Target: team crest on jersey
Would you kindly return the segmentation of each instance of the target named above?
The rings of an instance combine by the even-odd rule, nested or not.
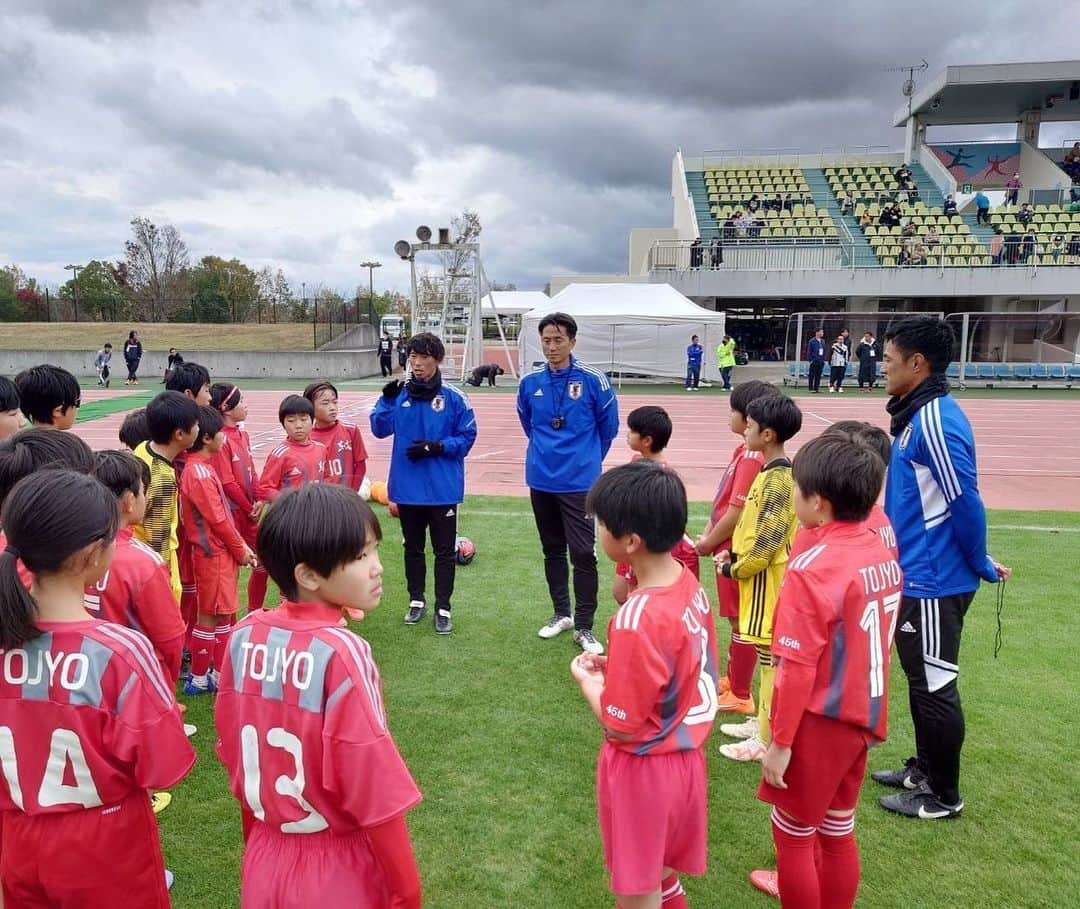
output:
[[[338,439],[336,449],[338,453],[351,450],[351,442],[347,440]]]
[[[905,449],[910,439],[912,432],[912,425],[909,423],[904,429],[899,440],[899,447],[901,450]]]
[[[432,410],[437,413],[442,412],[445,407],[445,398],[441,395],[437,395],[432,400]]]
[[[576,400],[580,398],[582,394],[583,383],[579,381],[575,381],[568,383],[567,390],[568,395],[571,400]]]

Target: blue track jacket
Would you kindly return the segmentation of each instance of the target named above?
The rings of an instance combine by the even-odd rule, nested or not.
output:
[[[407,390],[403,388],[393,403],[380,396],[370,416],[371,432],[377,439],[394,435],[389,475],[388,494],[393,503],[409,505],[437,505],[462,503],[464,495],[464,459],[476,441],[477,429],[474,413],[465,395],[450,385],[443,384],[438,394],[428,402],[409,397]],[[444,445],[443,454],[410,462],[405,449],[418,440],[438,440]]]
[[[825,353],[826,349],[824,341],[815,337],[811,337],[808,344],[808,358],[810,363],[825,363]]]
[[[523,377],[519,385],[517,404],[518,416],[528,440],[526,459],[526,484],[531,489],[555,493],[585,492],[601,473],[602,462],[620,429],[617,399],[606,374],[571,357],[570,367],[553,372],[546,364]],[[566,424],[557,430],[551,426],[557,416],[563,416]]]
[[[933,399],[918,410],[906,428],[894,439],[887,479],[885,509],[896,534],[900,564],[904,574],[904,596],[935,599],[977,590],[980,578],[995,583],[999,577],[986,549],[986,517],[977,486],[976,454],[972,430],[965,414],[950,395]]]

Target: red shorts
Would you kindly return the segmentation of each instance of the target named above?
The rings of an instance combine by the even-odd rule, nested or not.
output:
[[[707,786],[705,757],[702,749],[643,756],[634,755],[605,742],[599,756],[597,770],[597,806],[605,857],[612,892],[621,895],[649,894],[660,888],[663,866],[694,875],[705,873],[707,848]]]
[[[738,619],[739,613],[739,593],[737,581],[717,573],[716,578],[716,586],[718,598],[718,610],[720,616],[731,619]]]
[[[788,789],[782,790],[761,781],[757,795],[760,800],[772,804],[805,826],[817,827],[822,824],[828,810],[851,811],[857,806],[864,775],[868,748],[873,740],[865,730],[814,713],[804,712],[792,744],[792,758],[784,777]]]
[[[152,909],[169,909],[170,904],[164,876],[165,871],[156,823],[147,792],[139,790],[117,804],[85,810],[32,816],[10,811],[3,824],[3,842],[0,869],[5,905],[22,909],[115,909],[118,905]]]
[[[196,549],[193,554],[198,612],[202,614],[224,616],[235,615],[239,610],[238,589],[238,580],[239,566],[228,552],[208,557]]]
[[[313,834],[285,834],[257,821],[252,827],[245,849],[242,870],[241,909],[383,909],[391,902],[383,871],[372,852],[367,836],[361,832],[342,834],[326,830]]]

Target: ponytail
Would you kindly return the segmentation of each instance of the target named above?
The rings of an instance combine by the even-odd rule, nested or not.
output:
[[[26,568],[36,575],[56,574],[73,554],[97,542],[111,543],[117,531],[118,512],[113,494],[97,480],[71,470],[47,470],[31,474],[16,483],[4,502],[0,518],[9,545],[0,555],[0,648],[17,647],[41,634],[34,624],[37,611],[36,604],[19,577],[17,562],[20,558]]]
[[[5,501],[7,496],[18,482],[25,477],[43,468],[64,468],[87,474],[92,469],[94,462],[93,451],[76,435],[49,428],[29,428],[0,442],[0,507]]]

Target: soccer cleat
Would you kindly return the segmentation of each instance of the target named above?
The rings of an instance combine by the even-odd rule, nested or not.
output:
[[[410,625],[414,625],[420,622],[426,613],[426,604],[422,601],[414,600],[410,602],[408,610],[404,620],[405,624]]]
[[[756,714],[757,710],[752,695],[745,699],[737,697],[730,689],[719,696],[717,710],[720,713],[725,713],[747,715],[751,715]]]
[[[590,629],[579,629],[574,632],[573,639],[581,648],[585,652],[598,655],[603,654],[604,650],[603,646],[595,637],[593,633]]]
[[[446,635],[450,634],[453,628],[451,620],[451,612],[447,609],[438,609],[435,611],[434,624],[436,633],[442,635]]]
[[[172,803],[172,797],[171,793],[164,791],[157,791],[151,793],[152,810],[155,815],[159,814],[167,808]]]
[[[964,807],[962,799],[954,805],[946,805],[924,784],[915,790],[896,793],[884,796],[879,801],[880,805],[887,810],[909,817],[921,819],[954,819],[959,817]]]
[[[725,675],[720,678],[717,689],[718,696],[721,696],[730,690],[730,684],[729,677]]]
[[[904,766],[897,770],[886,770],[876,771],[871,774],[871,778],[877,783],[895,788],[910,790],[916,790],[927,778],[926,774],[917,768],[917,760],[914,756],[905,761]]]
[[[184,694],[188,696],[197,696],[209,693],[216,693],[217,688],[209,674],[201,679],[189,674],[182,689]]]
[[[740,739],[747,739],[759,736],[759,725],[757,717],[754,716],[741,723],[729,723],[721,724],[719,728],[721,733],[728,736]]]
[[[749,876],[750,883],[757,889],[774,898],[779,898],[778,873],[774,870],[757,869],[751,872]]]
[[[719,747],[720,754],[730,759],[743,762],[760,761],[766,752],[766,747],[756,735],[741,741],[725,744]]]
[[[211,669],[208,674],[209,680],[216,692],[220,687],[220,671],[216,669]]]
[[[549,639],[554,637],[565,631],[573,628],[573,619],[569,616],[561,616],[556,614],[539,630],[538,636],[545,639]]]

